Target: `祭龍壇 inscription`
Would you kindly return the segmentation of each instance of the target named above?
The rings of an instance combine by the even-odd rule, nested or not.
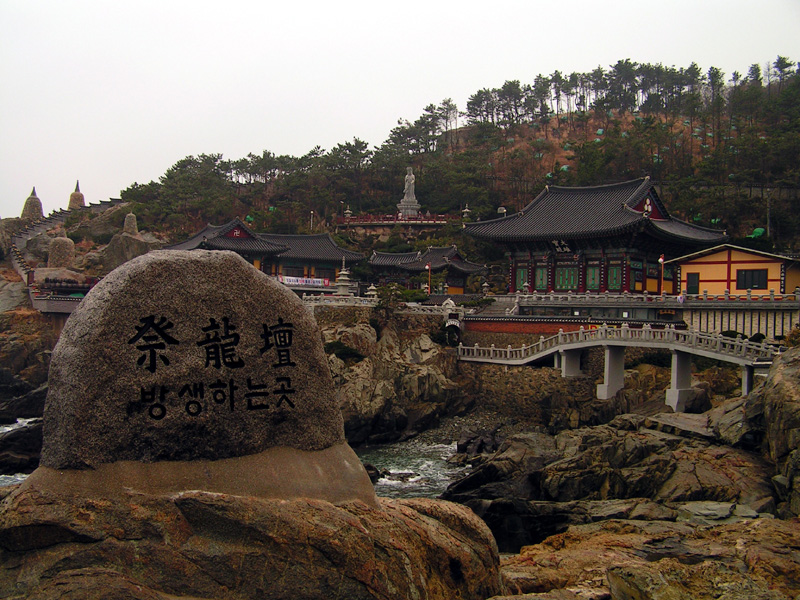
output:
[[[229,412],[287,408],[296,408],[291,396],[296,393],[286,367],[297,367],[291,356],[294,325],[279,318],[275,324],[261,324],[259,355],[269,363],[268,369],[279,370],[272,379],[273,383],[256,381],[250,376],[243,382],[232,376],[224,380],[218,377],[179,383],[173,386],[160,385],[140,386],[137,399],[129,403],[128,414],[145,412],[153,420],[159,421],[167,415],[168,410],[180,410],[190,417],[197,417],[210,410],[225,406]],[[200,328],[201,339],[183,349],[196,347],[203,352],[198,358],[203,363],[203,369],[240,369],[245,366],[245,361],[237,352],[241,337],[228,315],[218,319],[212,317],[208,319],[208,325]],[[167,332],[176,326],[168,317],[149,315],[139,319],[140,325],[135,326],[136,333],[128,342],[141,352],[136,364],[154,374],[158,368],[168,368],[171,363],[167,354],[168,346],[180,346],[180,341]]]

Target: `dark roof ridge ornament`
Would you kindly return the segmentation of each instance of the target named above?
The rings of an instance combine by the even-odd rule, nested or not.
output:
[[[75,191],[76,193],[80,193],[79,182],[79,180],[76,180],[76,186]]]

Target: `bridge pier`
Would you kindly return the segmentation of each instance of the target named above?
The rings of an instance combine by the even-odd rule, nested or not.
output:
[[[582,352],[581,348],[576,350],[560,350],[558,351],[556,360],[557,368],[561,367],[562,377],[575,377],[583,375],[581,368],[580,361]]]
[[[742,395],[747,396],[752,390],[754,382],[754,367],[751,365],[743,365],[742,368],[741,383],[742,381]]]
[[[691,377],[691,354],[676,350],[672,350],[671,380],[670,387],[666,392],[666,404],[672,407],[675,412],[684,412],[688,401],[692,394]]]
[[[615,396],[618,391],[624,387],[624,366],[625,346],[618,346],[604,345],[605,356],[604,365],[604,383],[597,386],[597,399],[609,399]]]

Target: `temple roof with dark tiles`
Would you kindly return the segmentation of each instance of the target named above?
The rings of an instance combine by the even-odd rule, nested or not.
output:
[[[425,252],[395,253],[374,252],[368,262],[374,266],[382,266],[395,267],[406,271],[417,272],[425,271],[430,263],[431,270],[435,272],[447,268],[452,268],[465,273],[472,273],[482,270],[484,266],[464,260],[459,253],[457,247],[455,245],[446,247],[429,247]]]
[[[199,232],[187,240],[166,247],[165,249],[176,250],[210,249],[217,250],[230,250],[238,252],[266,255],[275,255],[282,254],[289,250],[288,246],[284,244],[277,244],[260,238],[241,221],[237,218],[224,225],[217,226],[209,224]],[[238,237],[230,237],[225,235],[237,228],[244,234]]]
[[[374,266],[397,266],[401,264],[415,261],[421,256],[421,252],[394,253],[374,251],[367,261]]]
[[[296,234],[281,234],[262,233],[258,234],[259,239],[272,244],[285,246],[289,249],[280,255],[281,260],[296,260],[321,261],[341,263],[343,257],[347,265],[362,261],[366,257],[361,253],[345,249],[338,246],[329,234],[302,235]]]
[[[528,205],[519,213],[493,220],[466,224],[466,233],[477,238],[502,242],[548,241],[555,239],[570,239],[609,236],[646,229],[658,237],[663,236],[683,243],[704,245],[722,243],[727,237],[724,232],[700,227],[672,218],[659,198],[648,177],[641,179],[615,184],[589,187],[572,187],[548,186]],[[649,198],[654,207],[652,214],[640,209],[642,202]]]

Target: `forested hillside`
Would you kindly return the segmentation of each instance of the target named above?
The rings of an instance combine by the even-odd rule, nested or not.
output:
[[[499,88],[476,90],[462,110],[449,99],[427,106],[416,121],[400,120],[380,147],[371,148],[357,137],[327,150],[316,147],[301,157],[277,155],[267,150],[238,159],[228,159],[219,154],[190,156],[177,161],[157,182],[134,184],[122,192],[123,199],[134,202],[143,226],[168,229],[175,237],[186,236],[208,222],[220,223],[234,216],[249,216],[256,230],[284,233],[309,231],[311,210],[317,232],[348,207],[355,213],[393,213],[402,193],[405,168],[413,165],[416,175],[416,194],[425,211],[457,214],[468,203],[472,219],[492,218],[501,205],[512,211],[521,209],[547,184],[594,185],[647,176],[660,183],[667,206],[679,217],[703,225],[727,229],[734,238],[763,227],[771,238],[760,241],[781,251],[800,246],[800,212],[798,208],[800,181],[800,76],[797,63],[779,55],[774,62],[727,74],[712,66],[705,71],[695,64],[679,68],[621,60],[607,69],[600,67],[589,73],[538,75],[531,82],[507,81]]]

